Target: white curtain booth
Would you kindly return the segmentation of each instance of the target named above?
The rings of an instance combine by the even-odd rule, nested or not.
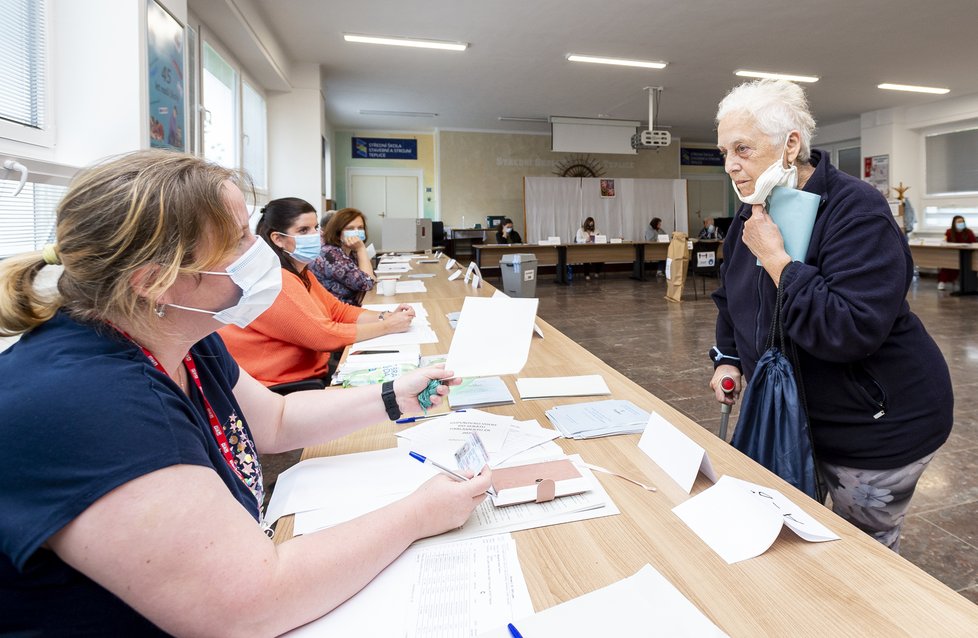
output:
[[[532,244],[552,236],[559,236],[564,243],[572,243],[577,230],[587,216],[594,217],[597,230],[609,237],[620,237],[626,240],[643,241],[645,229],[653,217],[661,217],[666,233],[676,231],[688,232],[686,186],[686,180],[675,179],[524,177],[524,201],[526,224],[526,241]],[[601,197],[601,179],[614,179],[615,197]]]

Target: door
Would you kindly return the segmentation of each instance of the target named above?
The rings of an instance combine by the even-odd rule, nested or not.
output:
[[[385,174],[381,171],[351,168],[348,177],[348,205],[363,211],[370,239],[379,252],[384,250],[383,235],[383,220],[388,217],[407,218],[419,218],[421,209],[421,171],[407,171],[403,173]]]
[[[689,231],[690,237],[696,237],[703,227],[703,220],[710,217],[721,218],[728,216],[728,191],[730,180],[724,176],[686,176],[687,184]]]

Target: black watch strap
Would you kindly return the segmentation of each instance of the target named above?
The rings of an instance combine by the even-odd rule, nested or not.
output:
[[[387,414],[390,420],[395,421],[400,418],[401,418],[402,414],[398,406],[396,397],[393,386],[393,381],[387,381],[382,384],[381,396],[384,403]]]

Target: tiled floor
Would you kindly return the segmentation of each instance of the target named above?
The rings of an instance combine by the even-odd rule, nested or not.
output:
[[[629,279],[626,273],[611,273],[590,281],[576,281],[570,286],[556,286],[546,275],[538,282],[539,315],[615,368],[716,434],[719,426],[719,408],[707,386],[713,370],[706,354],[714,342],[715,306],[703,292],[693,301],[690,282],[686,289],[690,299],[680,304],[665,301],[665,280],[639,282]],[[951,437],[922,476],[905,524],[901,546],[902,555],[978,604],[978,373],[978,334],[975,330],[978,297],[958,298],[936,290],[936,280],[924,278],[913,286],[908,297],[913,311],[919,316],[948,359],[955,393],[955,425]],[[716,286],[716,280],[706,280],[707,296]],[[736,418],[736,408],[731,418],[731,432]]]

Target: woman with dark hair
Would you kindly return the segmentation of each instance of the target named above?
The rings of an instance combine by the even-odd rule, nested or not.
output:
[[[596,228],[595,220],[589,216],[583,222],[581,226],[576,232],[575,243],[594,243],[596,235],[601,234]],[[602,270],[604,264],[599,262],[597,263],[585,263],[581,265],[584,272],[586,280],[590,280],[593,272],[594,278],[598,278]]]
[[[971,230],[967,228],[965,218],[960,215],[956,215],[952,220],[951,226],[946,230],[945,237],[947,242],[952,243],[975,243],[976,239],[974,234]],[[960,272],[956,269],[940,268],[938,275],[938,290],[944,291],[947,283],[954,283],[958,278]]]
[[[319,256],[309,265],[309,269],[326,289],[344,303],[359,306],[365,293],[373,288],[376,278],[366,246],[367,236],[363,213],[356,208],[344,208],[334,213],[322,231],[323,244]]]
[[[523,240],[517,231],[513,228],[513,221],[509,218],[504,218],[500,223],[496,235],[496,244],[522,244]]]
[[[387,334],[407,331],[415,314],[409,305],[401,305],[393,312],[373,312],[343,303],[331,294],[309,273],[308,265],[319,256],[321,247],[316,211],[309,203],[297,198],[282,198],[270,202],[263,208],[256,232],[271,247],[280,260],[282,269],[282,292],[271,307],[246,327],[227,326],[219,331],[232,355],[248,373],[268,387],[309,379],[322,379],[327,386],[342,348],[355,342]]]

